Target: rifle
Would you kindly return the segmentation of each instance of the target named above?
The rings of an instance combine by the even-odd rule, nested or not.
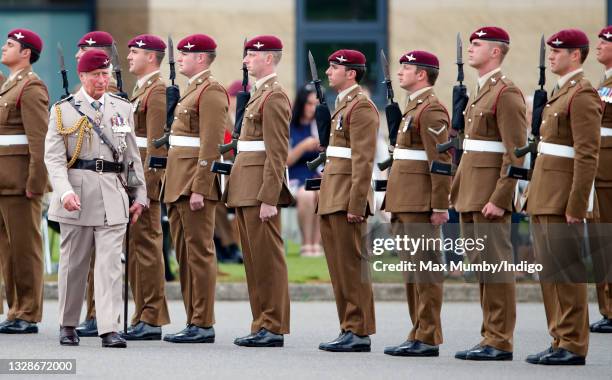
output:
[[[547,93],[544,87],[546,81],[545,74],[545,50],[546,52],[544,36],[542,35],[540,43],[539,72],[539,80],[538,85],[540,86],[534,93],[531,132],[526,146],[514,150],[515,156],[520,158],[530,152],[530,169],[520,167],[510,166],[508,170],[508,177],[523,180],[530,180],[534,169],[537,156],[537,147],[539,140],[542,118],[542,114],[548,100]]]
[[[112,59],[113,69],[117,83],[117,87],[119,92],[116,95],[121,97],[129,101],[129,96],[123,90],[123,86],[121,70],[116,44],[113,40],[112,49]]]
[[[316,96],[319,102],[315,110],[315,117],[319,137],[320,151],[319,156],[314,160],[307,162],[308,169],[312,171],[316,170],[320,165],[325,163],[326,159],[326,149],[329,144],[329,140],[331,128],[331,114],[321,87],[321,81],[318,77],[317,67],[311,52],[309,50],[308,55],[309,65],[311,73],[312,81],[315,87],[316,92]],[[320,189],[321,179],[319,178],[313,178],[307,180],[305,184],[305,189],[311,191]]]
[[[248,75],[248,70],[244,62],[241,69],[242,71],[242,91],[239,92],[236,97],[236,105],[235,122],[232,134],[232,142],[225,144],[219,144],[219,153],[224,154],[233,149],[235,156],[238,152],[237,146],[241,131],[243,119],[246,107],[250,99],[251,94],[247,89],[249,80]],[[210,171],[220,174],[230,174],[233,164],[214,161]],[[246,46],[247,39],[245,38],[243,47],[243,60],[246,55],[246,50],[244,46]]]
[[[168,37],[168,60],[170,69],[170,73],[169,77],[171,81],[171,85],[166,88],[166,98],[167,114],[166,125],[164,128],[164,132],[163,136],[157,139],[153,140],[153,145],[155,148],[159,148],[165,145],[169,149],[169,139],[171,131],[171,127],[174,120],[174,112],[180,98],[180,92],[179,87],[175,83],[176,74],[175,67],[173,41],[170,35]]]
[[[62,79],[62,86],[64,90],[65,94],[61,95],[60,100],[62,100],[70,96],[69,88],[69,84],[67,76],[67,70],[66,70],[64,57],[62,45],[59,41],[57,44],[58,57],[59,59],[60,72]]]
[[[466,86],[463,83],[464,77],[462,51],[463,45],[459,32],[456,39],[457,52],[456,50],[458,72],[457,79],[458,84],[453,87],[453,96],[452,94],[453,110],[451,124],[451,138],[448,142],[436,145],[439,153],[445,152],[455,147],[455,153],[453,159],[453,164],[447,164],[436,161],[432,161],[430,172],[436,174],[453,175],[460,161],[463,151],[462,147],[464,136],[465,122],[463,113],[467,105],[469,99]]]
[[[393,160],[393,151],[395,147],[397,139],[397,136],[402,117],[402,113],[397,102],[394,101],[394,93],[390,76],[389,67],[389,63],[383,50],[381,48],[380,55],[382,67],[385,80],[383,82],[386,86],[386,90],[388,102],[385,111],[389,133],[389,149],[390,157],[384,161],[377,164],[379,170],[383,171],[392,166]],[[376,191],[385,191],[387,182],[386,180],[375,180],[374,185]]]

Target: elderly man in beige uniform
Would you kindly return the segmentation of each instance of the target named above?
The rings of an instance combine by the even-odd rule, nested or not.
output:
[[[121,257],[127,224],[132,213],[131,223],[135,223],[147,202],[143,170],[133,128],[132,108],[130,103],[119,97],[106,93],[110,73],[108,69],[110,59],[106,53],[97,50],[86,52],[79,61],[78,70],[82,86],[78,93],[54,105],[51,110],[50,126],[45,143],[45,161],[54,190],[49,211],[49,218],[60,223],[61,235],[60,260],[58,277],[60,326],[60,345],[79,345],[79,340],[75,328],[79,319],[92,252],[96,254],[94,274],[98,327],[103,347],[126,347],[125,341],[118,334],[122,302]],[[130,208],[127,189],[130,184],[135,201]],[[130,168],[133,168],[134,181],[128,181]]]

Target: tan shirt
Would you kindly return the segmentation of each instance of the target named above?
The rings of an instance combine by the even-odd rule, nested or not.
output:
[[[362,91],[361,87],[357,86],[350,92],[343,97],[332,115],[331,125],[330,146],[351,148],[351,159],[328,156],[323,174],[317,208],[317,214],[324,215],[339,212],[345,212],[361,216],[373,215],[374,210],[371,183],[373,164],[376,149],[377,133],[379,126],[379,116],[376,108]]]
[[[571,146],[575,151],[575,158],[568,158],[545,154],[539,154],[527,192],[527,212],[532,215],[568,215],[578,218],[587,218],[589,198],[596,174],[600,144],[600,133],[602,109],[599,96],[581,71],[572,76],[549,100],[542,114],[541,142]]]
[[[483,85],[478,94],[471,96],[465,111],[465,138],[469,139],[501,142],[505,148],[506,153],[464,151],[462,158],[451,187],[451,203],[458,212],[480,212],[484,206],[489,202],[508,211],[512,211],[512,203],[516,182],[517,181],[507,176],[509,166],[522,166],[523,158],[519,159],[513,154],[514,148],[525,146],[527,133],[526,107],[522,92],[500,71],[496,71]]]
[[[25,195],[27,190],[38,195],[50,190],[47,178],[47,173],[44,163],[44,142],[49,115],[48,110],[48,97],[47,88],[42,80],[33,72],[31,67],[26,67],[5,80],[0,93],[0,135],[23,135],[27,137],[28,144],[20,145],[0,145],[0,195]]]
[[[406,106],[399,129],[395,148],[426,151],[427,161],[413,160],[394,160],[390,171],[387,188],[382,207],[385,211],[398,213],[403,212],[421,212],[444,211],[449,207],[450,177],[431,173],[429,169],[432,161],[451,163],[451,153],[438,153],[435,146],[447,141],[450,122],[446,108],[441,104],[432,87],[427,87],[410,95],[408,104]]]

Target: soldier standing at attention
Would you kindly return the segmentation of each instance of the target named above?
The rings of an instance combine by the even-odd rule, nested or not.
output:
[[[177,105],[171,134],[167,168],[164,181],[164,201],[167,205],[171,233],[179,266],[181,289],[187,317],[186,327],[178,333],[165,335],[163,340],[174,343],[213,343],[215,339],[214,324],[214,303],[217,267],[214,240],[215,210],[221,195],[219,175],[210,171],[212,163],[219,158],[218,145],[223,143],[224,129],[227,122],[229,101],[225,88],[213,78],[210,68],[216,56],[216,43],[209,35],[195,34],[184,38],[177,44],[179,71],[188,78],[188,87],[182,94]]]
[[[87,281],[86,306],[87,305],[85,322],[84,320],[76,329],[80,337],[94,337],[98,336],[95,308],[94,289],[94,280],[93,280],[95,260],[95,252],[92,259]],[[95,50],[99,50],[104,52],[110,57],[112,53],[113,36],[105,31],[91,31],[82,36],[77,45],[78,48],[75,57],[78,63],[81,57],[86,51]],[[115,94],[119,92],[115,78],[111,75],[108,79],[108,85],[107,92]]]
[[[107,93],[110,59],[106,53],[96,50],[86,52],[80,59],[77,67],[82,87],[76,94],[52,106],[45,146],[45,160],[54,191],[49,210],[49,218],[60,223],[61,239],[58,277],[60,340],[60,345],[79,345],[79,338],[75,328],[79,319],[85,288],[85,283],[93,251],[97,257],[94,269],[95,292],[97,304],[98,331],[102,340],[102,347],[126,347],[126,343],[118,333],[120,316],[122,308],[122,275],[121,254],[123,250],[127,222],[135,223],[146,205],[147,197],[142,166],[133,128],[133,117],[131,104],[123,98]],[[127,191],[127,171],[131,164],[137,185],[133,189],[134,202],[130,207]]]
[[[498,27],[483,27],[471,34],[468,52],[468,64],[478,71],[478,88],[471,96],[464,113],[466,123],[463,155],[451,188],[451,203],[460,214],[461,233],[464,239],[484,239],[484,251],[468,250],[466,254],[472,263],[484,261],[498,263],[505,261],[512,262],[513,254],[510,236],[512,203],[516,180],[507,176],[508,166],[522,166],[522,159],[518,159],[512,152],[514,148],[523,146],[526,141],[526,106],[521,92],[501,71],[500,67],[509,49],[510,38],[506,31]],[[503,273],[492,276],[479,277],[480,299],[483,316],[481,329],[482,340],[474,348],[457,352],[455,357],[464,360],[513,360],[513,334],[516,317],[514,273]]]
[[[379,118],[376,108],[364,93],[359,83],[366,74],[366,58],[360,51],[342,49],[335,52],[328,57],[329,67],[326,72],[330,86],[338,92],[335,110],[332,114],[330,144],[327,149],[327,158],[321,184],[317,212],[321,219],[320,229],[322,241],[334,291],[341,332],[337,339],[319,345],[319,349],[334,352],[370,352],[370,336],[375,333],[375,318],[373,297],[367,252],[364,245],[367,217],[374,212],[371,182]]]
[[[450,123],[446,108],[441,104],[435,93],[433,88],[439,73],[439,61],[435,55],[424,51],[414,51],[403,54],[399,61],[401,65],[398,75],[401,87],[409,93],[408,101],[402,118],[393,155],[394,159],[390,173],[383,209],[392,213],[392,223],[399,228],[396,233],[419,237],[423,235],[427,238],[440,239],[440,226],[448,221],[450,179],[446,176],[428,173],[432,161],[451,163],[450,153],[437,153],[436,145],[448,141],[448,127]],[[438,346],[442,343],[442,331],[440,317],[443,295],[442,274],[415,273],[414,279],[406,283],[407,299],[413,327],[407,339],[402,345],[385,348],[385,354],[396,356],[439,356]],[[430,250],[411,253],[407,259],[416,262],[430,262],[441,263],[441,252]]]
[[[289,333],[290,305],[288,286],[288,279],[283,240],[281,236],[281,219],[278,207],[286,207],[294,202],[287,185],[286,164],[289,142],[289,125],[291,114],[290,102],[277,77],[276,70],[282,56],[282,41],[274,36],[265,35],[255,37],[245,43],[246,55],[243,61],[249,73],[256,81],[253,87],[251,97],[247,105],[238,144],[238,152],[228,182],[224,197],[228,207],[235,207],[244,259],[250,303],[253,318],[249,335],[235,339],[234,343],[239,346],[256,347],[283,347],[284,335]]]
[[[7,319],[0,324],[0,333],[21,334],[38,332],[37,322],[41,322],[43,297],[43,271],[41,222],[43,193],[49,189],[44,161],[44,140],[47,129],[48,115],[48,96],[46,86],[32,70],[31,65],[37,61],[44,45],[38,34],[26,29],[16,29],[8,32],[8,37],[2,48],[1,62],[9,69],[9,75],[0,88],[0,175],[2,179],[0,187],[0,266],[3,275],[8,307]]]
[[[598,251],[592,259],[601,258],[602,262],[598,266],[603,269],[603,275],[600,282],[596,285],[599,308],[602,318],[598,321],[590,325],[590,331],[596,333],[612,333],[612,277],[611,268],[612,256],[606,249],[609,245],[612,228],[612,169],[610,165],[612,161],[612,25],[600,30],[597,48],[597,59],[605,68],[605,77],[599,88],[600,98],[604,107],[601,125],[601,147],[599,153],[598,169],[595,184],[599,213],[599,218],[591,222],[601,223],[603,234],[599,237],[605,241],[592,239],[590,243],[591,248]]]
[[[539,274],[549,333],[553,339],[551,346],[542,352],[527,357],[526,362],[534,364],[559,365],[584,365],[588,348],[589,330],[586,275],[582,261],[583,227],[585,218],[594,216],[594,182],[596,178],[600,140],[602,108],[597,92],[584,76],[582,66],[589,52],[589,41],[585,33],[577,29],[565,29],[551,36],[547,42],[551,49],[549,53],[550,70],[559,78],[542,114],[541,137],[538,147],[538,157],[528,190],[527,210],[532,220],[535,259],[544,267]]]
[[[164,265],[162,249],[163,241],[160,198],[162,181],[165,169],[155,167],[156,162],[163,161],[168,154],[165,146],[158,148],[153,147],[153,140],[163,137],[166,120],[166,86],[160,75],[160,66],[165,54],[166,44],[159,37],[152,35],[139,35],[128,42],[129,51],[128,59],[130,72],[137,76],[137,82],[131,97],[132,107],[134,115],[134,130],[144,170],[149,207],[143,211],[138,222],[130,231],[129,264],[129,279],[135,304],[135,311],[131,321],[131,327],[123,336],[126,340],[161,340],[161,326],[170,323],[165,291]]]

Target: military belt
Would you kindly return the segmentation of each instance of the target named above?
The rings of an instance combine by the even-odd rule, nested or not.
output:
[[[264,141],[259,140],[255,141],[243,141],[239,140],[237,145],[238,149],[238,152],[242,152],[249,151],[253,152],[256,151],[265,151],[265,146]]]
[[[395,148],[393,152],[393,160],[409,160],[426,161],[428,160],[426,152],[424,150],[420,150],[400,148]]]
[[[28,144],[28,140],[26,135],[25,134],[21,134],[19,135],[0,135],[0,146],[21,145],[26,145]]]
[[[352,154],[351,152],[351,148],[334,146],[328,146],[326,150],[326,153],[327,157],[333,157],[351,159]]]
[[[475,140],[473,139],[464,139],[463,144],[463,150],[466,151],[482,152],[499,153],[506,153],[506,149],[502,142],[498,141]]]
[[[109,172],[114,173],[121,173],[123,170],[123,163],[117,163],[100,159],[89,160],[85,160],[77,159],[73,165],[69,169],[76,169],[89,170],[94,171],[100,173],[105,173]]]

